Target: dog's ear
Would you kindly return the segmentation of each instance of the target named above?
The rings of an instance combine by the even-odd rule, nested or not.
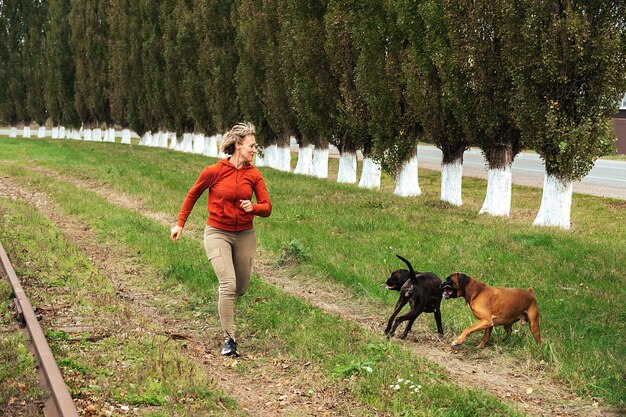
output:
[[[409,271],[407,270],[402,270],[401,275],[401,281],[404,282],[408,279]]]
[[[459,279],[459,284],[461,287],[465,287],[467,284],[469,280],[469,277],[466,275],[460,272],[458,277]]]

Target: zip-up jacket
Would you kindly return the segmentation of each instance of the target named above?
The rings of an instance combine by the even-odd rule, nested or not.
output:
[[[264,180],[257,168],[246,162],[239,170],[227,159],[223,159],[205,168],[187,194],[178,216],[177,226],[184,227],[188,217],[196,202],[203,192],[208,189],[208,214],[207,225],[226,231],[237,232],[253,228],[253,216],[269,217],[272,211],[272,206]],[[252,200],[253,192],[256,197],[256,204],[252,205],[253,210],[249,213],[244,211],[240,206],[240,200]]]

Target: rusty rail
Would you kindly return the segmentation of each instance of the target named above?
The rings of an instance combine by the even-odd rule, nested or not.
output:
[[[41,327],[35,315],[32,307],[22,288],[18,278],[1,243],[0,244],[0,271],[6,276],[12,287],[15,295],[15,303],[19,321],[25,324],[24,330],[31,341],[29,348],[32,354],[38,359],[39,363],[37,374],[37,378],[40,385],[44,390],[50,393],[49,397],[44,401],[44,413],[46,417],[78,417],[78,413],[48,344]]]

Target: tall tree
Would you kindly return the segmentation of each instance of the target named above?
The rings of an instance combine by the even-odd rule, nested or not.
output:
[[[461,190],[463,153],[469,146],[469,142],[456,115],[456,103],[465,92],[467,85],[462,74],[450,59],[451,54],[447,33],[447,29],[440,3],[434,0],[405,0],[399,3],[398,21],[408,43],[406,57],[403,67],[404,77],[407,84],[407,106],[417,114],[420,123],[424,130],[424,137],[433,142],[442,152],[441,200],[457,205],[462,205],[462,195]]]
[[[356,85],[356,72],[358,56],[358,51],[354,42],[351,24],[351,11],[356,3],[350,0],[330,0],[325,18],[326,37],[325,42],[325,50],[331,65],[332,73],[338,84],[337,96],[335,100],[338,106],[337,117],[331,141],[340,151],[340,162],[337,182],[356,183],[357,162],[356,153],[359,143],[370,139],[367,122],[369,116],[367,106]]]
[[[44,96],[44,90],[46,63],[44,57],[45,33],[47,17],[47,1],[26,2],[24,18],[25,31],[23,62],[25,86],[27,91],[26,98],[26,110],[28,115],[28,119],[34,120],[40,126],[39,137],[45,137],[45,124],[47,117]]]
[[[143,99],[140,109],[140,119],[148,131],[165,133],[165,126],[173,125],[167,107],[166,93],[163,87],[165,83],[165,64],[163,54],[163,37],[159,6],[162,2],[155,0],[140,0],[139,4],[140,8],[141,23],[142,55],[141,66]]]
[[[352,23],[353,37],[358,50],[356,77],[357,86],[369,109],[368,130],[372,140],[362,142],[364,157],[364,178],[366,174],[365,166],[372,155],[383,163],[384,168],[396,178],[395,195],[410,196],[420,195],[417,167],[417,145],[420,127],[414,112],[409,112],[406,103],[406,84],[402,76],[401,64],[404,60],[405,49],[407,42],[397,24],[397,10],[393,1],[383,2],[376,0],[368,0],[357,4],[352,10]]]
[[[271,128],[266,118],[267,110],[263,97],[262,86],[265,79],[265,66],[263,45],[267,45],[266,18],[262,2],[251,0],[237,0],[232,15],[232,21],[236,31],[236,42],[239,59],[236,71],[236,87],[239,104],[244,120],[251,122],[256,126],[257,140],[262,152],[271,146],[276,144],[276,133]],[[271,155],[264,155],[265,159]]]
[[[486,213],[498,216],[509,216],[511,202],[511,166],[515,157],[523,148],[520,132],[514,120],[513,82],[508,59],[512,52],[507,49],[511,36],[516,36],[514,15],[510,0],[495,0],[487,2],[478,2],[471,0],[450,1],[442,1],[444,16],[447,22],[450,58],[468,82],[468,87],[460,94],[454,90],[448,90],[448,94],[458,99],[455,104],[455,113],[461,122],[468,137],[481,148],[489,167],[487,193],[480,213]],[[448,86],[456,87],[454,83],[447,82]]]
[[[71,32],[70,41],[76,69],[75,78],[75,107],[80,119],[84,124],[85,140],[91,140],[91,128],[98,128],[101,123],[110,121],[108,70],[108,38],[109,34],[107,17],[109,4],[108,0],[87,1],[71,0],[71,7],[69,17]]]
[[[519,39],[511,39],[514,60],[512,66],[515,85],[516,118],[523,136],[539,154],[544,162],[546,171],[541,207],[533,224],[569,228],[572,196],[572,182],[581,178],[589,172],[597,158],[611,150],[614,140],[611,130],[611,121],[617,110],[617,104],[626,87],[626,3],[620,0],[595,0],[591,1],[557,0],[547,2],[536,0],[526,0],[515,3],[517,18],[521,23],[518,29]]]
[[[74,107],[74,89],[75,75],[74,60],[70,46],[70,30],[68,17],[70,9],[70,0],[48,0],[48,18],[45,43],[45,59],[46,67],[44,87],[45,104],[53,126],[78,127],[78,116]]]
[[[279,44],[281,68],[288,94],[289,103],[294,112],[297,126],[300,133],[298,163],[294,172],[324,178],[328,177],[328,141],[337,109],[333,100],[338,91],[336,83],[331,73],[329,60],[324,50],[323,40],[325,36],[324,29],[324,19],[327,1],[289,0],[279,0],[278,12],[280,40]]]
[[[2,61],[0,68],[0,110],[1,118],[8,122],[11,126],[16,126],[18,122],[25,121],[27,117],[25,77],[23,64],[24,48],[24,40],[26,36],[25,15],[26,3],[19,0],[3,0],[0,4],[1,33],[0,54]]]

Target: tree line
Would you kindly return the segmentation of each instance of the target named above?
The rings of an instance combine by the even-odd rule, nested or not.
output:
[[[326,177],[329,142],[341,151],[338,182],[356,182],[356,151],[364,155],[360,187],[379,187],[381,169],[395,176],[397,195],[420,195],[416,154],[418,141],[432,143],[442,150],[441,200],[461,205],[462,153],[472,145],[480,148],[489,166],[487,192],[481,212],[501,216],[509,215],[511,200],[511,164],[521,150],[535,150],[545,162],[544,194],[535,224],[569,227],[572,182],[585,176],[599,156],[611,152],[615,142],[610,124],[626,88],[626,2],[620,0],[171,0],[0,0],[0,120],[13,126],[33,122],[89,132],[117,126],[137,132],[148,145],[178,147],[181,134],[191,144],[192,133],[215,137],[240,120],[254,122],[267,165],[288,170],[289,141],[294,136],[301,147],[296,172]]]

